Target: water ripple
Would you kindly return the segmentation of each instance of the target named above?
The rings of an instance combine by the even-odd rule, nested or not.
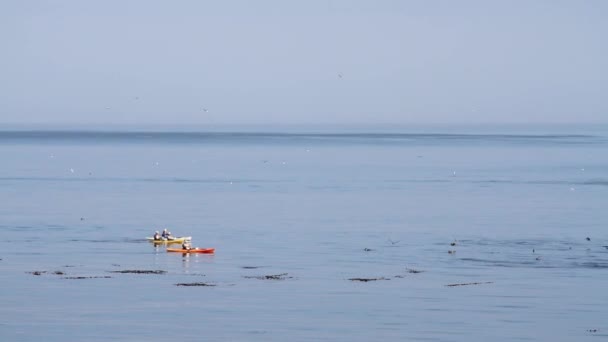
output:
[[[140,132],[124,131],[120,132],[100,131],[35,130],[29,131],[6,131],[0,131],[0,143],[88,143],[92,144],[107,143],[156,144],[218,144],[273,144],[277,143],[288,144],[326,144],[330,143],[339,144],[382,144],[386,145],[403,144],[475,144],[492,143],[529,146],[531,144],[586,145],[606,144],[606,139],[602,136],[579,134],[459,134],[437,133],[292,133],[266,132],[174,132],[160,131]]]

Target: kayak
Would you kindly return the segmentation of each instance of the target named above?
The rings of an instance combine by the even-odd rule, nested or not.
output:
[[[188,253],[197,253],[210,254],[214,254],[215,248],[193,248],[188,250],[186,249],[171,248],[167,248],[167,252],[171,252]]]
[[[148,237],[145,239],[156,244],[163,244],[182,243],[188,241],[192,239],[191,236],[187,236],[189,237],[176,237],[171,239],[167,239],[155,240],[151,237]]]
[[[189,253],[198,253],[209,254],[213,254],[215,250],[215,248],[194,248],[190,249],[172,248],[167,248],[167,252]]]

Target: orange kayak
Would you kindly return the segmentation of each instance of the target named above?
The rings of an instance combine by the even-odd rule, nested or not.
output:
[[[197,253],[210,254],[214,254],[215,248],[195,248],[189,249],[167,248],[167,252],[171,252],[188,253]]]

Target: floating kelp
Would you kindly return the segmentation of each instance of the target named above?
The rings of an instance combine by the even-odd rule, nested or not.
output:
[[[364,248],[363,251],[367,252],[374,251],[373,249],[368,248]]]
[[[30,272],[26,272],[33,275],[40,276],[40,275],[49,273],[49,271],[34,271]],[[59,275],[63,275],[66,274],[62,271],[53,271],[52,274]]]
[[[63,277],[62,279],[78,279],[76,280],[85,279],[93,279],[102,278],[106,279],[109,278],[113,278],[110,276],[71,276],[67,277]]]
[[[406,268],[406,272],[412,274],[417,274],[425,272],[426,271],[419,270],[408,268]],[[407,276],[405,275],[395,275],[394,278],[404,278]],[[389,279],[388,279],[386,280],[391,280]]]
[[[118,271],[109,271],[113,273],[133,274],[163,274],[167,273],[167,271],[161,270],[122,270]]]
[[[256,269],[260,267],[258,266],[243,266],[240,268],[245,269]]]
[[[448,287],[466,286],[473,285],[490,284],[495,283],[493,282],[472,282],[470,283],[460,283],[444,285]]]
[[[406,271],[409,273],[415,274],[425,272],[421,270],[409,269],[411,268],[406,268]]]
[[[174,285],[177,286],[194,286],[209,287],[213,287],[217,285],[208,283],[200,282],[194,282],[192,283],[178,283]]]
[[[390,278],[382,277],[378,277],[380,278],[349,278],[348,280],[352,281],[365,282],[375,281],[384,280],[390,280]]]
[[[272,275],[254,276],[244,276],[244,278],[250,279],[269,280],[281,280],[290,279],[294,277],[288,276],[287,277],[288,273],[283,273],[281,274]]]

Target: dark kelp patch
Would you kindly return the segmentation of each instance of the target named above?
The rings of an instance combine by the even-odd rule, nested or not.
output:
[[[96,279],[101,278],[105,279],[112,278],[111,276],[70,276],[68,277],[62,277],[62,279],[74,279],[78,280],[85,279]]]
[[[194,282],[192,283],[178,283],[174,285],[177,286],[193,286],[208,287],[212,287],[217,286],[216,284],[212,284],[203,282]]]
[[[46,274],[51,273],[55,275],[64,275],[66,274],[62,271],[56,270],[58,271],[51,271],[53,272],[47,271],[39,271],[25,272],[34,275],[39,276],[43,274]]]
[[[409,273],[415,274],[422,273],[425,271],[419,270],[414,269],[406,268],[406,271]]]
[[[380,278],[349,278],[348,280],[352,281],[365,282],[375,281],[384,280],[390,280],[390,278],[382,277],[378,277]]]
[[[121,270],[119,271],[109,271],[112,273],[133,274],[166,274],[167,272],[168,271],[160,270]]]
[[[245,269],[257,269],[261,266],[243,266],[240,268]]]
[[[254,276],[242,276],[245,278],[250,279],[269,280],[281,280],[290,279],[294,277],[288,276],[288,273],[283,273],[281,274],[272,275]]]
[[[409,268],[406,268],[406,272],[410,274],[417,274],[425,272],[426,271],[413,269]],[[403,274],[399,274],[401,275],[395,275],[394,278],[404,278],[407,276]]]
[[[476,285],[489,284],[495,283],[493,282],[472,282],[470,283],[462,283],[448,284],[444,286],[449,287],[466,286],[472,285]]]

